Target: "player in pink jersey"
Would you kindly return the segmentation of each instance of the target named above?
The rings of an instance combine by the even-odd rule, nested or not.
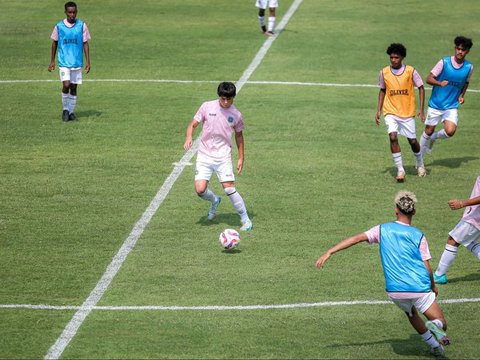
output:
[[[434,279],[437,284],[446,284],[447,280],[446,273],[456,257],[460,243],[469,250],[480,260],[480,245],[478,241],[480,238],[480,176],[477,178],[470,197],[468,200],[451,199],[448,203],[451,209],[454,210],[465,208],[462,219],[458,223],[452,231],[450,231],[445,249],[440,259],[439,264],[434,274]]]
[[[211,176],[214,171],[222,185],[225,193],[229,198],[241,218],[242,226],[240,230],[247,231],[252,229],[253,225],[248,215],[244,201],[240,194],[236,191],[232,160],[232,135],[234,134],[238,151],[237,174],[242,173],[244,161],[244,140],[243,135],[244,123],[242,115],[233,104],[236,93],[236,86],[230,82],[221,82],[217,88],[218,100],[204,102],[187,128],[184,149],[189,150],[193,144],[193,134],[198,125],[202,123],[202,130],[196,163],[195,188],[197,195],[203,199],[211,202],[207,218],[213,221],[217,208],[221,201],[221,197],[216,195],[208,186]]]

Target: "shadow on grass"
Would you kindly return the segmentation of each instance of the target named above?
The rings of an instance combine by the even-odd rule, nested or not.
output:
[[[82,119],[87,119],[101,116],[102,114],[102,112],[97,110],[89,110],[85,111],[75,112],[76,115],[79,120]]]
[[[480,273],[473,273],[461,277],[451,278],[447,276],[448,277],[448,281],[447,284],[450,283],[471,282],[469,281],[480,281]]]
[[[420,356],[424,356],[431,357],[430,350],[426,344],[422,340],[420,336],[412,333],[408,339],[387,339],[379,341],[368,341],[356,343],[348,343],[326,346],[332,348],[351,347],[364,347],[365,345],[370,346],[386,344],[390,344],[394,353],[403,357],[411,356],[417,358]]]
[[[226,228],[232,228],[237,230],[242,226],[239,215],[235,213],[224,213],[222,214],[217,214],[213,220],[208,220],[206,215],[200,217],[197,223],[201,226],[209,226],[213,225],[224,224]],[[255,217],[254,213],[249,213],[249,216],[253,223],[253,218]]]

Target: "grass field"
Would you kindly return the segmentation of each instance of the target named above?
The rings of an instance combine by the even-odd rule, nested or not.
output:
[[[193,167],[188,165],[171,180],[184,154],[183,145],[186,127],[202,101],[214,99],[218,81],[239,81],[267,40],[259,31],[253,0],[82,1],[77,15],[89,25],[92,69],[79,89],[76,123],[61,123],[60,83],[57,72],[48,74],[52,26],[63,17],[63,1],[28,2],[0,0],[0,359],[44,358],[71,323],[78,325],[58,356],[63,358],[116,359],[415,359],[430,358],[429,350],[398,308],[387,302],[377,247],[359,246],[334,256],[322,271],[314,268],[316,258],[340,239],[393,219],[393,196],[404,187],[417,193],[420,203],[414,224],[425,232],[433,258],[430,263],[435,269],[450,231],[462,215],[446,206],[449,198],[468,198],[480,168],[480,151],[477,115],[480,111],[480,82],[476,68],[460,114],[460,125],[454,138],[435,145],[433,156],[426,158],[427,178],[415,176],[415,163],[405,138],[400,140],[407,172],[406,184],[397,185],[385,127],[375,125],[378,71],[389,62],[385,50],[391,42],[403,42],[408,51],[405,63],[415,66],[424,79],[439,58],[453,53],[453,38],[460,33],[473,38],[474,45],[468,57],[476,66],[480,55],[477,0],[405,2],[303,0],[243,86],[235,101],[245,118],[246,163],[236,182],[254,223],[254,231],[242,234],[242,243],[236,253],[226,253],[218,246],[218,234],[227,227],[240,228],[238,216],[225,196],[215,221],[206,221],[208,204],[198,199],[193,188]],[[462,247],[439,295],[453,344],[446,351],[449,359],[479,359],[479,263]],[[278,25],[295,0],[281,0],[277,15]],[[165,195],[146,222],[141,223],[157,194]],[[114,274],[108,268],[118,253],[125,255]],[[138,235],[133,247],[122,250],[132,235]],[[214,178],[212,188],[219,193],[221,187]],[[112,282],[101,283],[107,273]]]

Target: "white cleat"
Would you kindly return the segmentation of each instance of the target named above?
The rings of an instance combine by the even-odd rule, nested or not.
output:
[[[423,166],[419,166],[417,169],[418,176],[421,177],[425,177],[427,173],[425,167]]]
[[[396,179],[397,182],[402,183],[405,181],[405,171],[401,170],[398,170],[397,174]]]
[[[242,223],[242,227],[239,229],[242,231],[249,231],[253,229],[253,225],[250,219],[247,219],[246,221]]]
[[[207,219],[209,220],[213,220],[215,217],[217,208],[221,201],[221,197],[219,195],[214,202],[213,201],[208,211],[208,214]]]

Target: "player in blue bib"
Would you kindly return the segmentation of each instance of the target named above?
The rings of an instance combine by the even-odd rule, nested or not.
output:
[[[425,129],[420,140],[422,157],[426,153],[430,153],[434,142],[438,139],[446,139],[451,137],[455,134],[458,123],[458,107],[464,103],[464,96],[469,84],[469,80],[474,66],[468,61],[465,58],[473,45],[472,40],[463,36],[458,36],[454,39],[455,49],[455,55],[445,57],[439,60],[428,76],[426,80],[428,84],[433,86],[431,95],[428,106],[427,118],[425,122]],[[443,129],[435,132],[435,127],[441,121],[443,124]]]
[[[58,62],[60,77],[62,84],[62,103],[63,107],[62,118],[63,121],[76,121],[77,119],[74,113],[77,101],[77,85],[82,83],[83,54],[85,54],[85,70],[87,74],[90,70],[90,57],[88,41],[90,36],[87,26],[82,20],[76,18],[77,12],[77,5],[73,2],[68,2],[64,5],[65,9],[66,18],[56,24],[51,35],[52,40],[51,61],[47,71],[51,71],[55,69],[55,57],[58,49]]]

